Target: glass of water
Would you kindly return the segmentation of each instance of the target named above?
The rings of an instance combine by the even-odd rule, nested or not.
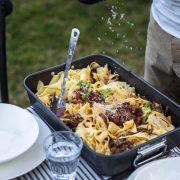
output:
[[[75,178],[78,165],[79,159],[83,145],[83,143],[80,137],[76,136],[73,132],[67,131],[59,131],[53,133],[46,138],[44,142],[44,149],[46,156],[47,162],[52,174],[52,178],[56,180],[72,180]]]

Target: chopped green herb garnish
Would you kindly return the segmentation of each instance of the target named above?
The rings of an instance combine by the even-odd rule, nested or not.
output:
[[[148,102],[144,104],[143,108],[145,112],[145,114],[144,118],[147,120],[149,116],[152,112],[151,106],[150,102]]]
[[[101,90],[100,92],[102,95],[105,100],[112,92],[113,91],[109,88],[107,89]]]
[[[151,110],[151,106],[150,102],[148,102],[144,104],[144,108],[148,109],[149,107]]]
[[[149,116],[152,112],[151,110],[150,112],[146,113],[145,117],[143,117],[147,120]]]
[[[91,86],[91,83],[87,82],[82,81],[84,80],[79,80],[77,84],[79,86],[84,86],[88,88],[92,87]]]

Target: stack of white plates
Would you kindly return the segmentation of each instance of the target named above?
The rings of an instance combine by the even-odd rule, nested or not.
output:
[[[49,129],[40,119],[36,118],[30,113],[28,111],[13,105],[0,103],[0,179],[6,180],[7,179],[11,179],[19,176],[23,174],[28,172],[38,166],[45,158],[43,151],[42,144],[45,137],[51,133]]]

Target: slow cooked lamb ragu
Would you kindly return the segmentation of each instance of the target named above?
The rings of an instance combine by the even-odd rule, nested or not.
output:
[[[175,129],[171,122],[171,117],[167,116],[162,106],[154,102],[151,102],[145,98],[136,93],[135,88],[120,80],[122,78],[111,72],[107,65],[101,66],[95,62],[94,62],[85,68],[79,69],[71,69],[66,80],[66,88],[64,100],[67,104],[59,119],[72,129],[77,135],[81,137],[88,146],[95,151],[102,154],[108,155],[120,152],[125,151],[150,140],[169,131]],[[53,75],[52,79],[48,85],[44,85],[41,81],[38,84],[37,95],[42,102],[54,112],[57,110],[55,109],[58,97],[61,91],[60,87],[61,87],[63,76],[63,72],[58,73]]]

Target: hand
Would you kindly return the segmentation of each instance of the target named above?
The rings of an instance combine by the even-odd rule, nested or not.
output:
[[[78,0],[81,2],[87,4],[93,4],[104,0]]]

